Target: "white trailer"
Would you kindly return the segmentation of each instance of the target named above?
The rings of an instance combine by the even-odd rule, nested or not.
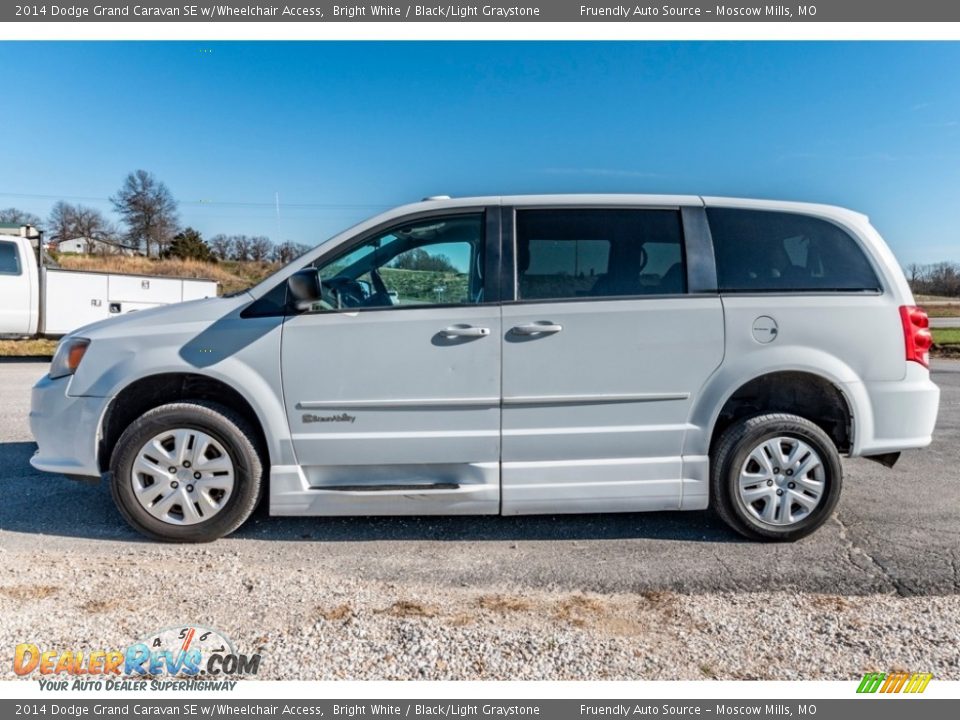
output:
[[[211,280],[68,270],[48,266],[40,259],[29,238],[22,231],[21,236],[0,235],[0,337],[60,336],[88,323],[148,308],[217,295],[217,283]]]

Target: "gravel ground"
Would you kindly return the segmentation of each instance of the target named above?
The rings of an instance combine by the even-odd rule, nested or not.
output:
[[[153,629],[190,622],[220,629],[235,640],[239,653],[262,653],[260,679],[851,679],[868,670],[924,670],[941,679],[960,679],[960,600],[959,596],[903,597],[892,594],[855,597],[785,592],[690,594],[661,591],[626,594],[526,591],[515,588],[436,587],[366,581],[317,570],[307,554],[278,574],[270,551],[254,559],[237,551],[224,554],[208,548],[156,546],[149,564],[138,549],[108,557],[64,559],[38,549],[28,566],[13,570],[0,554],[0,648],[31,640],[59,650],[123,647]],[[6,662],[3,677],[14,677]]]

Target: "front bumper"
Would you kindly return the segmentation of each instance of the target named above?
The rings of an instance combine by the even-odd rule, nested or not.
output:
[[[37,382],[31,393],[30,428],[39,448],[29,462],[33,467],[40,471],[90,477],[100,477],[100,471],[97,458],[100,422],[110,398],[90,397],[73,397],[67,394],[72,376],[52,379],[47,375]]]

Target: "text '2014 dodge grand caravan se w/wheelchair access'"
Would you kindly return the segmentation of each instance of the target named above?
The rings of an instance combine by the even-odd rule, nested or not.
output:
[[[133,526],[153,539],[209,541],[238,529],[266,490],[275,515],[521,514],[714,509],[738,532],[755,539],[792,540],[808,534],[830,517],[841,491],[841,454],[872,457],[890,466],[900,451],[930,444],[940,395],[928,372],[929,330],[893,255],[863,215],[829,206],[682,196],[552,196],[433,199],[382,214],[322,244],[248,291],[130,314],[84,327],[62,339],[49,372],[33,389],[31,423],[39,447],[31,464],[43,471],[107,478],[120,511]]]

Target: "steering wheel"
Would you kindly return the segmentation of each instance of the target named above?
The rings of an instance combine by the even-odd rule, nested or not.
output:
[[[334,307],[358,307],[363,305],[367,299],[366,295],[361,284],[350,278],[343,276],[338,276],[322,282],[322,290],[328,290],[332,297],[328,301]]]

